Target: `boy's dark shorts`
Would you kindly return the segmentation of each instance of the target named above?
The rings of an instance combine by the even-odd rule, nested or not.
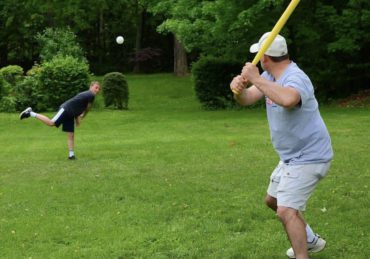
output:
[[[60,108],[57,113],[52,119],[52,122],[53,120],[55,126],[59,128],[60,125],[63,124],[62,130],[65,132],[74,132],[74,117],[70,115],[62,108]]]

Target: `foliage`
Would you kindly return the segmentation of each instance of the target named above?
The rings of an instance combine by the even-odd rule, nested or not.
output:
[[[42,84],[42,90],[45,97],[45,105],[49,108],[56,109],[65,101],[80,92],[86,90],[90,79],[90,75],[88,65],[84,62],[74,57],[68,56],[56,56],[50,61],[43,63],[39,78]]]
[[[46,96],[43,94],[41,82],[38,74],[32,74],[34,75],[25,76],[24,79],[16,84],[14,94],[16,100],[15,103],[15,107],[18,112],[30,106],[38,111],[43,111],[47,109],[46,102]]]
[[[71,56],[76,58],[82,61],[86,61],[83,51],[79,44],[78,44],[76,35],[72,32],[70,28],[60,29],[47,28],[41,33],[37,34],[36,38],[41,47],[40,56],[42,62],[48,61],[52,60],[55,56]]]
[[[176,34],[177,38],[183,43],[188,51],[196,50],[204,55],[222,56],[230,59],[243,56],[248,57],[247,39],[257,38],[261,32],[268,30],[275,20],[273,19],[279,14],[282,5],[282,1],[241,1],[219,0],[213,1],[183,0],[179,0],[175,2],[168,0],[157,1],[148,1],[149,10],[157,14],[163,14],[167,17],[158,28],[159,31],[164,33],[169,32]],[[254,28],[256,21],[261,22],[261,16],[268,11],[269,17],[264,16],[264,23],[259,26],[259,32]]]
[[[18,80],[20,80],[24,73],[23,68],[19,66],[15,65],[10,65],[0,69],[0,76],[4,79],[10,84],[14,86]]]
[[[5,88],[5,81],[2,77],[1,75],[0,78],[0,100],[1,98],[4,94]]]
[[[76,36],[75,41],[81,44],[94,71],[106,72],[121,69],[130,70],[133,66],[130,57],[135,49],[161,48],[162,56],[155,58],[161,61],[162,69],[170,69],[173,64],[173,42],[170,33],[175,35],[190,53],[189,59],[194,60],[201,56],[212,56],[238,60],[243,63],[254,58],[249,52],[249,46],[265,32],[272,28],[290,1],[286,0],[217,0],[211,1],[191,0],[98,0],[50,1],[2,0],[0,4],[0,23],[3,27],[0,31],[0,65],[18,64],[25,68],[31,67],[41,50],[36,41],[35,35],[42,34],[45,28],[69,28]],[[301,1],[281,33],[288,39],[290,56],[305,70],[315,84],[318,95],[323,99],[334,98],[348,95],[370,87],[369,41],[370,35],[370,2],[366,0],[354,0],[334,1],[314,0],[312,1]],[[114,40],[117,35],[124,35],[127,40],[123,45],[117,45]],[[144,13],[143,26],[141,29],[139,15]],[[166,38],[155,32],[154,27],[162,34],[169,34]],[[140,31],[144,37],[136,39]],[[140,48],[136,46],[137,41],[141,43]]]
[[[135,63],[139,63],[140,67],[141,72],[147,72],[160,71],[161,61],[160,56],[161,58],[162,53],[161,49],[148,47],[138,50],[136,50],[132,55],[131,62]]]
[[[106,107],[113,106],[118,109],[122,110],[123,109],[128,109],[129,91],[127,82],[123,74],[118,72],[112,72],[105,75],[103,79],[103,92],[104,102]]]
[[[281,32],[288,40],[290,55],[310,76],[316,87],[317,95],[323,100],[345,96],[363,89],[369,88],[370,82],[370,63],[368,59],[369,54],[370,22],[370,2],[366,0],[349,0],[340,2],[316,0],[312,1],[302,1],[298,6]],[[252,55],[248,53],[249,47],[255,41],[266,31],[270,31],[290,1],[267,1],[263,0],[257,1],[214,0],[216,1],[179,0],[175,2],[168,0],[147,0],[147,4],[150,11],[156,14],[163,14],[167,17],[159,27],[159,31],[165,33],[170,32],[175,34],[189,51],[196,51],[204,55],[209,55],[220,57],[235,58],[242,62],[252,59]]]
[[[16,111],[16,85],[24,79],[23,75],[24,71],[23,71],[22,67],[15,65],[10,65],[0,69],[0,112],[12,112]]]
[[[16,98],[14,96],[10,95],[8,96],[3,96],[0,100],[0,112],[15,112],[16,110]]]
[[[233,77],[239,74],[242,66],[241,62],[226,60],[220,58],[204,57],[193,65],[192,71],[194,78],[195,90],[197,98],[205,109],[222,109],[232,105],[233,101],[232,93],[228,87]]]

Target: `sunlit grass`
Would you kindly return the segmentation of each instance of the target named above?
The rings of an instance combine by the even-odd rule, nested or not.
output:
[[[263,203],[269,176],[278,159],[270,143],[268,127],[264,110],[202,111],[196,100],[190,78],[176,78],[170,75],[127,76],[130,90],[129,111],[106,110],[98,104],[76,131],[76,161],[67,161],[66,135],[59,130],[47,127],[33,119],[19,121],[16,114],[0,114],[0,140],[2,147],[0,162],[0,258],[256,258],[285,258],[285,251],[290,245],[275,215]],[[323,107],[322,113],[331,134],[335,156],[329,175],[318,187],[308,205],[306,216],[312,227],[328,241],[327,250],[311,258],[369,258],[369,215],[370,161],[369,157],[370,129],[370,111],[365,109],[351,110]]]

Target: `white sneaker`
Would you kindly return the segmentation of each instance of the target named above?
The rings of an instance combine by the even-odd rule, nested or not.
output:
[[[307,243],[309,253],[316,253],[321,251],[325,248],[326,242],[325,240],[321,238],[318,234],[315,234],[315,238],[312,243]],[[286,253],[286,255],[290,258],[296,258],[294,253],[293,248],[289,248]]]

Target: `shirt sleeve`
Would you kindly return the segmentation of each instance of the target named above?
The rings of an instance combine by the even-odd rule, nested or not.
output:
[[[294,74],[289,76],[288,76],[284,83],[285,88],[286,87],[291,87],[295,89],[299,92],[301,99],[302,104],[306,103],[308,99],[312,97],[313,91],[313,87],[311,82],[307,76],[297,75],[299,74]]]

